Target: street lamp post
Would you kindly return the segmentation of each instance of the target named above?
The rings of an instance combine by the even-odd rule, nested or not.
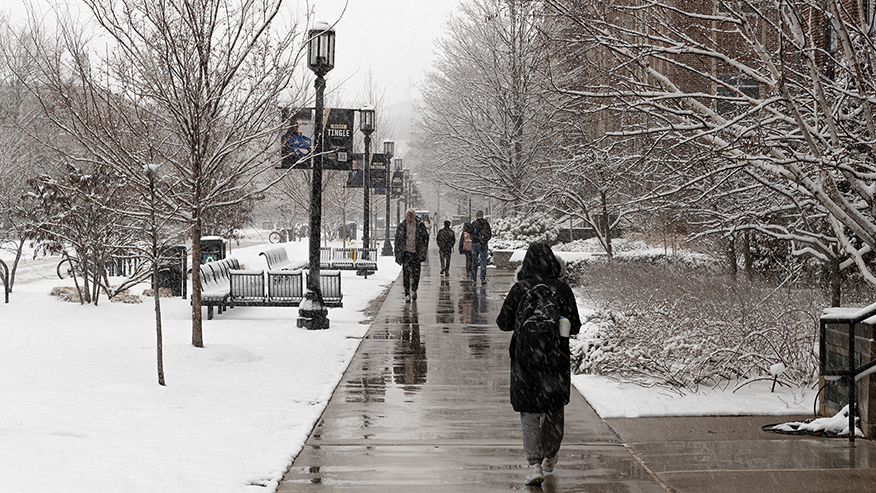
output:
[[[404,184],[404,178],[402,170],[402,158],[394,159],[394,177],[397,172],[402,184],[399,190],[399,194],[396,201],[396,222],[399,223],[401,222],[400,215],[400,207],[401,197],[403,196]]]
[[[409,170],[405,169],[403,172],[405,178],[404,199],[404,205],[406,209],[410,207],[411,193],[411,178]]]
[[[385,156],[385,190],[386,194],[385,219],[385,240],[382,251],[382,255],[387,256],[391,256],[394,254],[392,245],[389,238],[390,236],[390,185],[391,185],[389,177],[390,173],[390,165],[394,152],[394,141],[390,140],[385,140],[383,143],[383,149]]]
[[[310,213],[309,256],[309,274],[305,299],[301,304],[296,326],[312,330],[329,329],[329,321],[321,292],[320,279],[320,247],[323,161],[324,145],[323,131],[325,76],[334,66],[335,50],[335,31],[327,22],[318,22],[308,33],[308,66],[316,76],[315,85],[316,97],[314,137],[313,147],[315,151],[315,157],[311,159],[312,169],[312,183]]]
[[[370,149],[371,139],[371,134],[375,128],[375,112],[373,106],[367,105],[360,110],[360,128],[364,135],[364,167],[363,186],[364,190],[363,203],[363,218],[364,222],[362,259],[368,260],[368,248],[370,248],[370,199],[371,177],[371,153]],[[367,275],[367,270],[361,271],[356,270],[358,275]]]

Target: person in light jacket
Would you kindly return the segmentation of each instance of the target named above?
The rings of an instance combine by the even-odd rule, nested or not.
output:
[[[407,209],[406,214],[406,219],[398,225],[395,235],[394,255],[396,263],[403,267],[403,278],[406,301],[416,301],[421,269],[421,263],[426,260],[428,249],[429,233],[422,221],[416,217],[415,209]]]

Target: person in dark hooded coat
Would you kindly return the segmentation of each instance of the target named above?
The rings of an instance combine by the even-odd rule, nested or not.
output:
[[[560,353],[552,356],[557,359],[557,365],[548,369],[531,367],[528,361],[515,360],[518,327],[517,314],[522,299],[528,290],[538,284],[545,284],[554,288],[561,315],[570,320],[570,335],[578,334],[581,324],[573,292],[567,283],[562,280],[563,266],[546,243],[536,243],[529,246],[516,281],[506,297],[496,322],[502,331],[513,331],[509,351],[511,358],[510,383],[510,398],[513,409],[521,414],[524,450],[530,467],[530,473],[525,484],[537,484],[543,482],[543,472],[552,472],[557,460],[557,453],[562,442],[564,426],[564,406],[569,403],[571,380],[570,350],[568,344],[564,344]]]

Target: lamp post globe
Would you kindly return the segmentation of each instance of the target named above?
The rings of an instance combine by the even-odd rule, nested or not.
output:
[[[313,330],[329,329],[329,321],[320,286],[320,246],[322,195],[322,180],[324,145],[323,130],[324,93],[326,85],[324,77],[334,66],[335,50],[335,31],[327,22],[318,22],[308,33],[308,67],[316,74],[315,87],[316,93],[314,138],[313,147],[316,151],[311,160],[312,172],[312,182],[310,212],[309,253],[309,273],[305,295],[305,299],[301,304],[297,321],[297,327]]]
[[[385,156],[385,194],[386,201],[385,202],[385,232],[384,234],[385,240],[381,254],[387,256],[394,255],[393,248],[390,239],[390,165],[394,152],[394,141],[386,139],[383,143],[383,149]]]
[[[308,66],[318,77],[324,77],[328,72],[334,68],[335,58],[335,31],[326,21],[319,21],[308,32]]]

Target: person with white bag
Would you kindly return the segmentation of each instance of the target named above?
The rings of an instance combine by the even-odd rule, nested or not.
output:
[[[570,401],[571,373],[569,337],[578,334],[581,324],[573,292],[565,281],[563,264],[556,258],[549,245],[540,242],[530,245],[517,276],[517,281],[508,293],[497,319],[497,326],[504,331],[513,331],[509,351],[511,359],[510,380],[510,399],[513,409],[521,414],[524,450],[529,466],[529,473],[525,481],[526,485],[538,485],[544,481],[544,473],[553,472],[564,431],[564,408]]]

